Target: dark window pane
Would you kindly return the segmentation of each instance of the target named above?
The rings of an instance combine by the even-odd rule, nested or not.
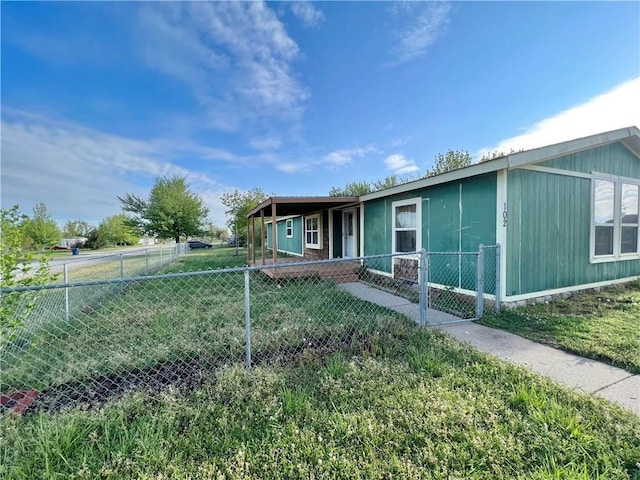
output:
[[[416,230],[411,230],[407,231],[396,231],[396,252],[414,252],[416,249]]]
[[[621,232],[621,253],[638,253],[638,227],[622,227]]]
[[[613,255],[613,226],[595,226],[595,255]]]

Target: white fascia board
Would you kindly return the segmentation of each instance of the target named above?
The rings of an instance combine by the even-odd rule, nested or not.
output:
[[[287,216],[284,216],[280,217],[280,216],[277,217],[277,221],[278,223],[285,220],[301,217],[303,215],[291,215]],[[270,217],[269,220],[265,220],[265,224],[268,224],[272,222],[272,220]]]
[[[507,296],[502,298],[502,302],[513,302],[556,295],[576,291],[592,289],[594,288],[610,286],[634,281],[639,279],[640,277],[637,276],[633,277],[629,277],[603,281],[560,288],[534,292],[523,294]]]

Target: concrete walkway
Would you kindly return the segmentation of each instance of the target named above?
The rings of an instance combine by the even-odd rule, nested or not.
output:
[[[597,395],[622,406],[640,416],[640,375],[634,375],[622,369],[575,355],[531,341],[516,335],[470,322],[463,322],[455,316],[429,309],[429,325],[438,324],[435,328],[449,334],[461,342],[466,342],[480,350],[496,357],[525,367],[565,385],[589,394]],[[419,321],[419,306],[405,299],[359,283],[342,284],[343,289],[362,299],[386,307],[403,314],[415,321]]]

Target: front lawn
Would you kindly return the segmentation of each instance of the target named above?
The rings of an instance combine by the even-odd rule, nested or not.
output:
[[[38,413],[16,418],[5,416],[0,419],[3,441],[0,476],[7,479],[32,478],[258,479],[372,479],[395,478],[420,479],[637,479],[640,475],[640,418],[598,398],[578,394],[520,368],[486,356],[442,334],[401,322],[378,336],[374,347],[364,343],[359,352],[338,351],[324,356],[311,354],[286,365],[264,365],[249,369],[233,364],[222,368],[196,390],[128,394],[98,409],[73,408],[59,413]]]
[[[636,281],[623,286],[610,288],[600,292],[592,292],[567,299],[560,299],[552,302],[511,309],[505,309],[502,313],[486,312],[480,323],[488,326],[500,328],[530,339],[623,368],[632,373],[640,373],[640,281]]]
[[[244,273],[208,273],[184,277],[150,278],[120,286],[108,297],[84,306],[76,318],[36,322],[24,338],[7,348],[0,359],[2,391],[38,389],[37,410],[20,416],[0,415],[0,478],[277,479],[281,478],[346,479],[360,478],[483,479],[640,478],[640,418],[605,400],[577,393],[516,366],[494,359],[433,330],[422,328],[397,313],[353,297],[328,280],[308,279],[275,284],[257,271],[250,275],[253,368],[245,369]],[[194,252],[181,258],[174,271],[245,261],[214,252]]]

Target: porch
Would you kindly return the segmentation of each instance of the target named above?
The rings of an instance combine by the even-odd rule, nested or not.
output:
[[[361,266],[360,262],[356,260],[348,260],[337,262],[307,261],[301,258],[289,257],[287,258],[278,258],[274,266],[273,259],[269,258],[251,264],[252,265],[265,265],[261,272],[277,282],[290,279],[306,279],[310,278],[327,279],[332,279],[339,283],[344,283],[357,282],[359,279],[359,273]]]
[[[360,205],[357,197],[270,197],[247,214],[247,260],[250,265],[262,265],[358,257],[360,252]],[[285,270],[275,269],[266,269],[273,278],[281,276],[305,276],[304,270],[310,270],[312,275],[328,275],[327,269],[335,269],[335,267],[325,267],[314,265],[287,266]],[[346,275],[353,279],[352,268],[340,266],[340,277]],[[282,259],[281,253],[291,254],[295,257]],[[348,271],[352,273],[342,273]]]

